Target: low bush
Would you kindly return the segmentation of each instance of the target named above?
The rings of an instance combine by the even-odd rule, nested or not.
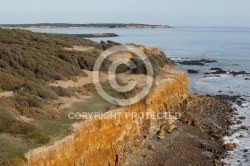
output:
[[[49,142],[50,139],[49,136],[45,135],[42,133],[38,131],[35,131],[27,133],[26,138],[28,139],[32,139],[36,141],[36,143],[44,144],[45,143]]]
[[[52,86],[51,89],[59,96],[66,97],[70,97],[72,95],[70,91],[62,87],[59,86],[55,87],[57,86]]]
[[[6,109],[0,107],[0,133],[4,133],[21,134],[27,134],[29,132],[33,131],[35,128],[36,127],[32,125],[27,123],[16,120],[15,115],[10,112]]]

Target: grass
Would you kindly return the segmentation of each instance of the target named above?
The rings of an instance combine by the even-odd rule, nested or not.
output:
[[[24,139],[24,135],[20,135],[16,136],[7,134],[0,134],[0,161],[4,161],[3,160],[18,156],[19,157],[24,158],[24,153],[28,151],[28,150],[36,147],[41,146],[41,144],[33,143],[29,140],[25,138]],[[4,139],[1,137],[6,136],[6,138]]]
[[[81,121],[83,119],[71,119],[68,117],[68,113],[71,112],[75,113],[78,112],[82,113],[83,112],[104,112],[108,109],[106,108],[112,105],[106,101],[99,96],[98,94],[94,93],[92,94],[90,98],[85,99],[84,101],[80,102],[73,103],[65,115],[61,116],[61,119],[59,120],[37,120],[36,123],[41,132],[45,134],[45,135],[49,135],[51,137],[56,137],[64,135],[68,133],[73,123]]]

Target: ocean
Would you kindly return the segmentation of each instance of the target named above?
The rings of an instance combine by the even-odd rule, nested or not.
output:
[[[119,37],[111,38],[92,38],[90,39],[97,42],[111,40],[123,43],[133,43],[155,47],[165,52],[168,57],[175,61],[208,59],[206,60],[216,60],[216,63],[209,63],[204,66],[194,66],[177,64],[173,67],[185,72],[188,78],[189,83],[188,88],[191,93],[206,94],[214,95],[223,94],[232,96],[239,95],[245,100],[241,106],[237,105],[236,103],[232,103],[237,110],[238,115],[234,117],[239,117],[243,116],[246,118],[241,125],[236,125],[232,126],[232,130],[239,130],[231,136],[229,136],[224,138],[225,142],[230,142],[239,144],[234,151],[229,152],[229,156],[224,160],[231,165],[250,165],[250,81],[250,74],[241,74],[234,77],[229,71],[245,71],[246,73],[250,73],[250,27],[180,27],[168,29],[134,29],[112,28],[66,28],[44,29],[31,29],[32,31],[39,32],[53,33],[74,34],[105,33],[115,33],[119,35]],[[224,74],[214,75],[209,76],[205,73],[210,72],[212,67],[220,68],[228,72]],[[187,73],[187,70],[199,70],[199,73],[195,74],[191,74]],[[238,129],[243,125],[247,126],[249,130]],[[247,148],[249,152],[244,152]]]

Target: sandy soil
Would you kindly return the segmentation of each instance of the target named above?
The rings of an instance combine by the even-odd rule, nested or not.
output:
[[[68,88],[75,87],[75,88],[79,87],[83,87],[83,86],[88,84],[93,83],[93,71],[83,70],[89,76],[85,77],[76,77],[76,81],[71,80],[63,81],[57,81],[49,84],[49,86],[60,86],[64,88]],[[138,75],[132,74],[120,73],[122,74],[117,74],[116,77],[119,81],[120,83],[124,83],[125,84],[132,80],[137,82],[137,86],[141,87],[144,86],[147,78],[145,75],[141,74],[136,74]],[[108,76],[106,73],[100,72],[100,80],[101,82],[105,82],[108,81]]]
[[[65,47],[64,49],[70,51],[79,51],[83,52],[90,51],[94,49],[94,47],[78,46],[73,46],[73,48],[69,48]]]
[[[0,97],[9,97],[14,96],[14,93],[11,91],[6,91],[4,92],[0,92]]]
[[[85,85],[93,82],[93,73],[92,71],[84,70],[83,71],[89,76],[85,77],[81,77],[81,76],[76,77],[76,79],[77,81],[70,80],[64,81],[57,81],[49,84],[49,86],[60,86],[64,88],[68,88],[73,87],[77,88],[78,87],[83,87]],[[107,80],[107,75],[101,72],[100,73],[100,79],[103,83],[104,82]]]

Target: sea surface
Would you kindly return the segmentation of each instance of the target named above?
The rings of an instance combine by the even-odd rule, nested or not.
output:
[[[250,27],[180,27],[169,29],[140,29],[108,28],[67,28],[45,29],[32,29],[32,31],[39,32],[53,33],[74,34],[103,33],[115,33],[119,35],[119,37],[105,38],[92,38],[90,39],[97,42],[111,40],[123,43],[133,43],[155,47],[156,47],[165,52],[168,57],[175,61],[182,60],[198,60],[202,59],[215,60],[218,62],[208,64],[204,66],[187,66],[178,64],[174,66],[176,69],[184,71],[187,75],[189,83],[189,91],[193,93],[215,95],[220,94],[224,94],[232,96],[236,95],[240,95],[247,101],[244,101],[241,107],[235,103],[232,103],[237,110],[238,115],[235,115],[235,117],[245,116],[246,118],[241,125],[232,126],[232,130],[239,130],[236,133],[229,137],[225,137],[225,142],[230,142],[238,144],[237,148],[228,154],[230,155],[224,160],[232,165],[250,165],[250,79],[250,74],[249,74],[234,76],[228,73],[231,71],[244,71],[250,73]],[[207,72],[211,72],[210,67],[218,67],[228,71],[226,74],[212,75],[209,77],[205,77]],[[199,74],[188,74],[187,69],[199,70]],[[249,130],[238,129],[243,125],[247,126]],[[248,153],[243,151],[247,149]]]

